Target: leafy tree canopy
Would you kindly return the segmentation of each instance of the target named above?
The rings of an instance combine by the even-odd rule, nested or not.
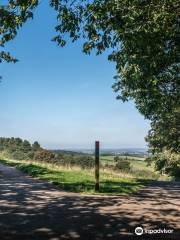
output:
[[[32,145],[33,150],[37,151],[38,150],[42,147],[40,145],[36,140]]]
[[[89,168],[93,168],[94,166],[94,159],[92,156],[88,156],[88,155],[75,152],[59,150],[62,153],[57,153],[58,151],[43,149],[37,141],[35,141],[32,145],[29,141],[20,139],[21,138],[13,138],[15,137],[8,138],[0,137],[0,155],[11,159],[39,161],[52,163],[70,167],[73,166],[78,166],[82,168],[82,169]]]
[[[133,99],[137,108],[146,118],[151,120],[152,128],[147,139],[148,139],[151,149],[160,151],[167,149],[173,152],[179,152],[180,147],[179,128],[178,119],[180,119],[180,76],[179,72],[180,68],[179,56],[180,48],[180,0],[76,0],[49,0],[49,4],[57,13],[58,25],[55,27],[56,35],[53,39],[58,45],[63,46],[66,44],[67,38],[71,38],[73,42],[80,38],[84,38],[83,51],[88,55],[94,48],[99,55],[109,48],[113,50],[108,59],[116,63],[117,74],[113,88],[117,93],[117,98],[126,101]],[[29,18],[33,16],[32,10],[40,3],[36,0],[8,0],[6,6],[1,6],[0,11],[1,18],[0,21],[1,46],[16,36],[18,28]],[[1,52],[1,60],[14,61],[8,53]]]
[[[153,157],[155,161],[155,166],[156,170],[160,171],[160,172],[168,174],[176,179],[180,180],[180,155],[175,153],[172,153],[166,150],[158,154],[155,154]]]
[[[4,47],[6,42],[10,41],[10,40],[14,39],[17,34],[17,31],[27,20],[28,19],[33,17],[33,10],[38,4],[38,0],[7,0],[5,4],[1,4],[0,7],[0,47]],[[0,63],[3,61],[11,62],[15,62],[18,60],[11,56],[9,52],[1,51],[0,52]]]

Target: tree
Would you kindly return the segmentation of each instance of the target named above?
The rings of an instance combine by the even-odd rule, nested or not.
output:
[[[179,128],[176,119],[180,119],[180,73],[179,75],[180,67],[179,57],[180,45],[180,36],[179,32],[180,22],[180,4],[179,0],[82,0],[78,1],[70,0],[50,0],[50,5],[57,13],[58,24],[56,28],[57,35],[53,39],[58,45],[63,46],[66,44],[66,37],[68,33],[73,42],[80,38],[85,38],[83,50],[86,54],[90,53],[92,49],[95,49],[99,55],[109,48],[113,50],[108,59],[116,63],[117,74],[113,88],[117,93],[117,98],[123,101],[134,100],[136,107],[147,119],[151,120],[151,124],[152,128],[147,139],[151,148],[153,153],[167,150],[175,153],[179,152],[180,144]],[[4,43],[15,36],[19,27],[30,17],[32,17],[32,11],[38,4],[37,0],[22,1],[9,0],[9,5],[1,9],[1,13],[3,17],[0,23],[0,27],[8,37],[2,38]],[[19,12],[15,14],[14,8]],[[6,21],[10,18],[10,24]]]
[[[71,38],[74,41],[82,36],[86,39],[83,50],[88,54],[92,49],[96,49],[99,55],[108,48],[112,48],[113,52],[109,55],[109,59],[116,63],[117,74],[113,88],[118,94],[117,98],[126,101],[133,99],[137,108],[146,118],[151,120],[151,127],[147,139],[150,148],[153,154],[155,154],[167,151],[178,153],[180,149],[180,126],[179,122],[180,116],[180,77],[179,73],[180,69],[179,57],[180,45],[180,36],[179,31],[180,23],[179,18],[180,6],[180,2],[176,0],[147,0],[136,0],[132,1],[128,0],[113,0],[106,1],[99,0],[89,3],[89,1],[77,2],[73,4],[58,5],[59,1],[54,1],[53,7],[59,12],[58,18],[61,22],[56,28],[58,35],[53,39],[59,44],[63,46],[66,42],[63,38],[64,33],[69,32]]]
[[[36,151],[34,155],[34,160],[39,161],[49,162],[53,162],[55,159],[55,154],[53,152],[43,149],[39,149],[41,150]]]
[[[19,138],[15,138],[14,137],[10,138],[0,138],[0,149],[1,153],[4,153],[4,155],[13,159],[17,159],[20,160],[24,159],[28,159],[32,158],[33,152],[31,145],[27,140],[23,140]]]
[[[33,17],[33,13],[32,12],[34,8],[38,5],[38,0],[9,0],[7,2],[9,3],[5,4],[1,4],[0,7],[0,47],[4,47],[7,42],[13,39],[14,39],[17,34],[17,31],[28,19]],[[1,51],[0,52],[0,63],[3,61],[11,62],[15,62],[18,60],[11,56],[9,52]]]
[[[154,132],[161,140],[166,135],[166,140],[162,142],[160,150],[164,147],[172,151],[179,151],[180,144],[179,139],[179,133],[176,119],[180,118],[180,112],[179,108],[180,104],[180,84],[179,73],[180,67],[179,58],[180,42],[179,28],[180,24],[179,19],[180,2],[176,0],[147,0],[136,0],[132,1],[128,0],[111,0],[107,1],[98,0],[90,2],[86,1],[71,1],[67,4],[60,1],[53,1],[52,5],[59,13],[58,17],[60,24],[56,27],[57,35],[54,39],[58,44],[63,46],[66,43],[63,37],[64,33],[68,32],[73,41],[81,37],[86,39],[83,50],[88,54],[92,49],[96,49],[99,55],[108,48],[114,49],[108,58],[116,63],[117,74],[113,88],[118,94],[117,98],[126,101],[133,99],[137,108],[146,118],[151,120],[152,124],[152,131],[149,133],[150,147],[157,149],[158,147],[153,140]],[[173,134],[166,134],[167,131],[164,125],[168,125],[168,129],[173,128]],[[161,126],[161,131],[157,131],[157,126]]]
[[[180,155],[175,153],[173,153],[169,151],[163,151],[163,152],[156,154],[153,157],[155,161],[155,166],[156,170],[160,171],[162,173],[168,174],[176,179],[180,179]]]
[[[22,151],[25,153],[27,153],[32,150],[31,145],[29,142],[30,141],[24,140],[22,146]]]
[[[171,150],[172,152],[179,153],[180,151],[180,140],[179,136],[180,132],[179,115],[179,110],[175,110],[173,111],[166,112],[163,118],[152,121],[151,126],[151,131],[150,129],[147,139],[148,143],[149,141],[149,146],[151,149],[152,153],[156,153],[161,152],[166,149],[167,150]]]
[[[36,141],[32,144],[32,147],[33,151],[36,151],[40,149],[41,148],[39,143]]]

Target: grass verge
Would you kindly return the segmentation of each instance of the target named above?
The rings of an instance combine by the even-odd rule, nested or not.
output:
[[[14,166],[24,172],[33,177],[50,182],[58,186],[62,189],[67,191],[84,193],[88,193],[95,194],[94,187],[94,170],[84,170],[77,168],[68,169],[53,164],[36,162],[29,161],[9,160],[0,160],[1,163],[9,165]],[[106,172],[101,172],[100,177],[100,194],[109,195],[114,195],[129,194],[137,191],[145,186],[151,180],[143,179],[138,179],[127,175],[121,176],[116,174],[116,175]]]

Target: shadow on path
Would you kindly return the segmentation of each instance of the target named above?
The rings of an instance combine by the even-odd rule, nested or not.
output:
[[[28,177],[13,167],[4,166],[0,164],[0,240],[46,240],[75,239],[91,240],[122,239],[180,239],[179,231],[180,227],[180,205],[179,201],[180,193],[180,183],[176,182],[154,182],[149,186],[143,189],[139,192],[128,197],[124,196],[112,197],[79,195],[81,194],[63,192],[54,186],[50,184]],[[141,226],[145,229],[174,229],[174,234],[145,234],[141,236],[135,236],[134,231],[137,226]]]

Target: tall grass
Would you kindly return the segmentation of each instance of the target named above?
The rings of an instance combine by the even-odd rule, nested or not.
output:
[[[15,166],[22,171],[34,177],[51,182],[52,183],[59,186],[62,189],[75,192],[95,193],[94,190],[94,185],[95,181],[94,176],[94,169],[82,169],[79,167],[72,166],[74,167],[61,166],[56,164],[39,162],[32,161],[4,160],[0,160],[3,163],[10,165]],[[133,175],[127,173],[110,171],[107,169],[102,169],[100,173],[100,194],[116,195],[121,194],[128,194],[136,191],[144,186],[148,182],[147,180],[133,177]]]

